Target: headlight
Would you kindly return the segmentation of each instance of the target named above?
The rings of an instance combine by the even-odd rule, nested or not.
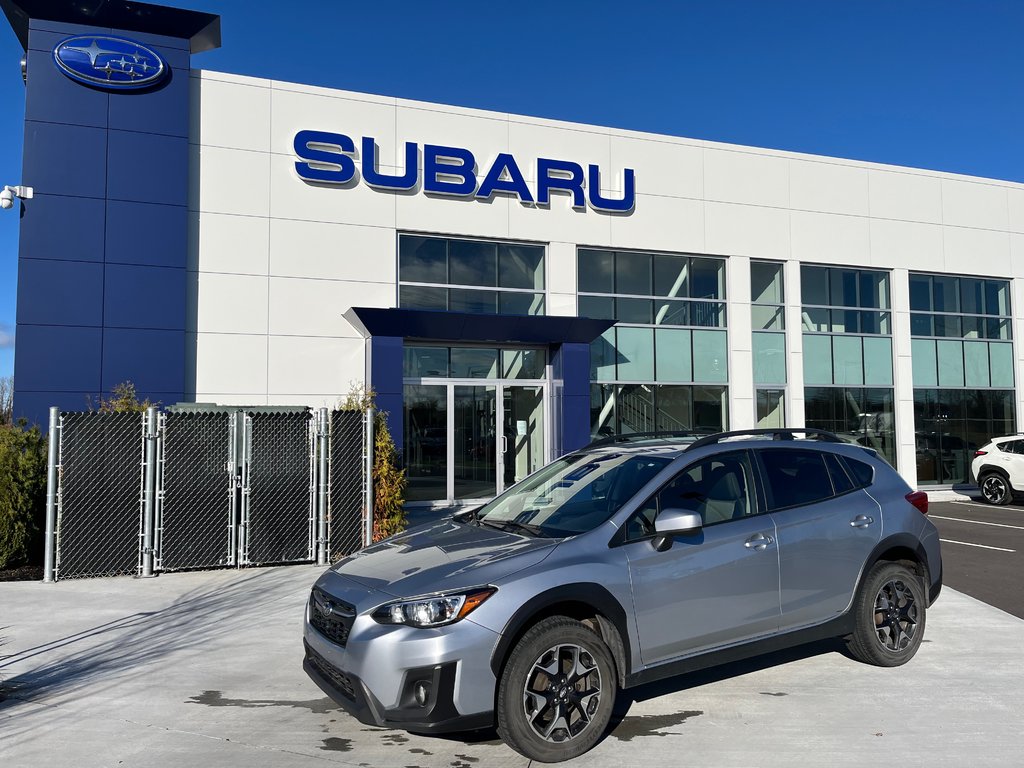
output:
[[[402,624],[417,627],[437,627],[453,623],[465,617],[496,592],[496,588],[488,587],[455,593],[404,600],[383,605],[373,613],[373,618],[380,624]]]

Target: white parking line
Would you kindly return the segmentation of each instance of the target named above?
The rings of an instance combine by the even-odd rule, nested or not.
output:
[[[1019,530],[1024,530],[1024,526],[1018,526],[989,522],[985,521],[971,520],[933,515],[929,515],[930,518],[968,523],[977,524],[1014,529]]]
[[[1001,506],[985,504],[980,502],[962,501],[952,501],[948,502],[935,502],[938,503],[947,503],[997,511],[999,510],[1008,511],[1024,511],[1024,507],[1009,505]]]
[[[1017,550],[1003,548],[972,543],[945,539],[940,539],[941,542],[946,543],[960,544],[963,545],[1011,553],[1015,553]]]

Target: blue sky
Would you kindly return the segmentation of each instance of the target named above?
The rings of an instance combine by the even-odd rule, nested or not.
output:
[[[682,0],[673,3],[564,0],[557,3],[402,2],[354,4],[313,0],[288,5],[240,0],[192,0],[186,7],[222,14],[223,48],[193,57],[193,66],[375,93],[668,134],[1024,181],[1024,45],[1024,3],[1019,0],[865,0],[845,3],[816,0]],[[5,107],[0,132],[0,184],[20,184],[24,96],[18,65],[22,49],[7,25],[0,33],[0,101]],[[18,218],[15,211],[0,211],[0,377],[13,371]]]

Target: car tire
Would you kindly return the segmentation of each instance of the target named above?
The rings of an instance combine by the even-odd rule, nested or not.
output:
[[[982,475],[979,482],[979,486],[983,500],[990,504],[1002,506],[1010,503],[1012,499],[1012,489],[1008,480],[1001,474],[995,472],[991,472]]]
[[[557,762],[577,757],[592,748],[602,736],[610,720],[618,688],[616,670],[609,648],[601,637],[578,621],[564,616],[545,618],[529,629],[517,643],[508,658],[501,675],[497,699],[497,721],[499,734],[508,745],[529,759],[544,762]]]
[[[854,602],[854,615],[855,627],[848,646],[854,657],[860,661],[877,666],[889,667],[903,665],[914,656],[922,641],[925,629],[927,600],[921,577],[905,564],[890,562],[879,562],[872,567],[863,581]]]

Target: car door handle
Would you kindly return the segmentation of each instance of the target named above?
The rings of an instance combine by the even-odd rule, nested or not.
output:
[[[857,528],[864,528],[874,523],[874,518],[869,516],[861,515],[857,515],[854,519],[850,521],[850,526]]]
[[[761,533],[757,533],[749,538],[745,542],[745,548],[754,549],[762,551],[775,540],[770,536],[767,536]]]

